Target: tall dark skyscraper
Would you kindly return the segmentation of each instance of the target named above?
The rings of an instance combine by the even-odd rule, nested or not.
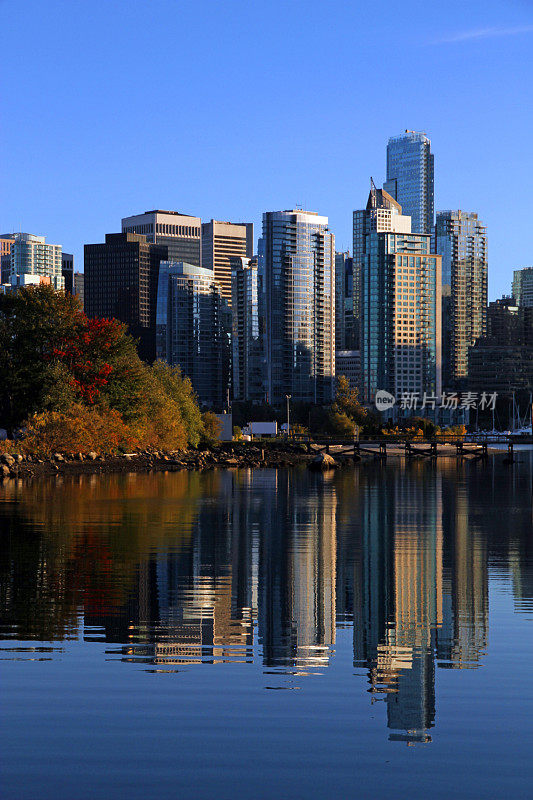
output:
[[[84,303],[85,311],[89,317],[114,318],[127,324],[132,335],[139,340],[139,354],[144,360],[151,361],[155,358],[155,330],[158,274],[160,261],[168,258],[167,246],[148,243],[146,236],[131,233],[106,234],[105,243],[85,245],[84,252],[85,275],[84,292]]]
[[[74,258],[72,254],[62,252],[62,273],[65,284],[65,291],[71,294],[74,294]]]
[[[431,151],[431,142],[424,133],[406,130],[404,134],[389,139],[387,147],[387,178],[383,188],[402,206],[403,214],[411,217],[411,229],[413,233],[431,234],[434,221],[434,157]]]

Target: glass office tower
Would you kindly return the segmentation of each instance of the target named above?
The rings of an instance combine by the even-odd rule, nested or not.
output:
[[[475,213],[449,210],[437,213],[434,237],[433,250],[442,255],[443,335],[443,376],[444,388],[461,388],[468,376],[468,351],[475,341],[486,334],[488,290],[488,265],[486,228]]]
[[[526,267],[513,272],[512,295],[519,307],[533,307],[533,267]]]
[[[189,377],[201,403],[214,408],[222,409],[226,402],[229,385],[230,355],[230,329],[231,319],[229,309],[210,270],[182,262],[162,261],[160,265],[157,298],[156,331],[156,351],[158,359],[166,361],[173,366],[180,366],[183,373]]]
[[[431,253],[431,236],[409,232],[409,217],[401,215],[401,207],[384,191],[372,187],[366,212],[356,212],[355,221],[361,225],[359,248],[361,269],[360,283],[361,303],[361,384],[363,400],[372,403],[378,390],[385,390],[398,397],[405,393],[440,395],[441,388],[441,257]],[[390,213],[380,222],[380,206]]]
[[[356,346],[356,342],[354,330],[353,309],[353,260],[348,252],[336,252],[335,257],[335,328],[336,350],[353,350]]]
[[[424,133],[406,130],[404,134],[389,139],[387,147],[387,179],[383,187],[402,207],[404,214],[411,217],[411,229],[413,233],[431,234],[434,221],[434,157],[431,151],[431,142]]]
[[[335,240],[328,227],[328,218],[315,213],[296,209],[276,212],[268,212],[263,215],[263,263],[265,283],[266,345],[268,400],[273,404],[281,404],[289,393],[293,400],[320,403],[330,403],[334,395],[335,357]]]
[[[254,400],[259,401],[264,399],[264,390],[262,378],[261,340],[259,318],[259,296],[258,267],[256,258],[233,258],[232,263],[231,281],[232,291],[232,338],[233,398],[237,400]]]

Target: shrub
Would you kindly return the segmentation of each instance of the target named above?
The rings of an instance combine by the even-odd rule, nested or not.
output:
[[[214,413],[208,411],[202,414],[202,417],[204,428],[203,440],[210,444],[213,444],[220,441],[220,435],[222,431],[222,424]]]
[[[85,453],[95,450],[104,453],[115,453],[119,447],[131,449],[137,446],[138,442],[124,423],[119,413],[111,409],[97,408],[90,409],[80,404],[75,404],[67,412],[47,411],[36,414],[28,421],[23,442],[24,450],[38,455],[47,456],[57,452],[73,455],[80,452]]]

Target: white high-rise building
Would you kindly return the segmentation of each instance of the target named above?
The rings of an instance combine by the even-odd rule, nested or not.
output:
[[[11,256],[11,263],[7,283],[17,287],[42,282],[49,282],[57,290],[64,290],[65,283],[62,271],[62,245],[46,244],[45,237],[26,233],[17,233],[12,235]]]

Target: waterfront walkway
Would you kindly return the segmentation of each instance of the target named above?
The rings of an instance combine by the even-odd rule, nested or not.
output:
[[[352,456],[356,461],[366,457],[385,459],[389,457],[403,457],[407,459],[449,457],[477,459],[487,458],[489,450],[507,452],[508,458],[513,459],[515,445],[533,444],[533,437],[510,436],[495,436],[473,437],[441,436],[433,438],[410,438],[399,436],[389,436],[354,439],[338,437],[295,437],[295,439],[306,443],[309,452],[324,452],[347,457]]]

